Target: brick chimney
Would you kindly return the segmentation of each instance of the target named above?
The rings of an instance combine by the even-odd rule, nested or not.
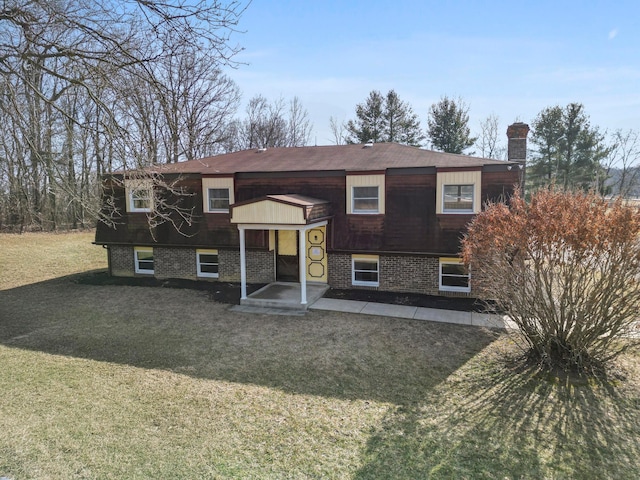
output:
[[[508,146],[508,160],[524,164],[526,162],[527,152],[527,136],[530,129],[528,125],[522,122],[518,122],[511,125],[507,128]]]
[[[508,147],[508,161],[514,162],[519,164],[520,172],[520,184],[524,195],[527,152],[527,136],[530,129],[528,124],[521,122],[517,122],[507,127]]]

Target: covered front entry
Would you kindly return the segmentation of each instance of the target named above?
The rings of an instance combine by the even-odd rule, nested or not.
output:
[[[231,222],[236,223],[240,234],[241,301],[247,299],[246,288],[246,259],[245,230],[269,230],[269,244],[275,255],[276,276],[275,280],[300,283],[300,305],[307,305],[307,281],[326,283],[327,279],[326,240],[326,228],[329,216],[329,205],[327,201],[294,194],[288,195],[274,195],[236,204],[231,207]]]

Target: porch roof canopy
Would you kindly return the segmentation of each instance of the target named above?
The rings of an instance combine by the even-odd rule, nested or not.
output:
[[[327,219],[330,215],[330,201],[294,194],[271,195],[237,203],[231,206],[231,223],[247,225],[251,224],[296,225],[309,225]]]

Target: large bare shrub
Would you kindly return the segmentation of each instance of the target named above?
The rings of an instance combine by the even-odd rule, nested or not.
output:
[[[547,366],[583,371],[601,366],[630,345],[630,341],[620,342],[621,338],[631,331],[640,311],[640,215],[637,208],[619,201],[610,202],[592,193],[574,193],[549,189],[536,192],[528,203],[517,193],[507,203],[492,203],[474,219],[463,242],[463,256],[472,273],[474,287],[483,298],[492,300],[517,324],[521,338],[534,358]]]

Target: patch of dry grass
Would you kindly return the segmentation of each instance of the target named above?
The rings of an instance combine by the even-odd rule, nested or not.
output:
[[[107,251],[100,246],[90,244],[95,238],[95,232],[90,230],[70,233],[46,233],[0,234],[0,290],[2,290],[90,270],[107,268]]]
[[[0,292],[0,389],[3,395],[0,424],[0,477],[45,479],[122,478],[637,478],[640,474],[640,358],[631,354],[621,358],[621,369],[628,377],[609,382],[573,386],[519,367],[510,337],[478,328],[325,312],[312,312],[303,318],[240,314],[209,300],[205,292],[157,288],[81,285],[67,279],[29,284],[23,280]],[[71,263],[56,266],[62,276],[83,268]],[[89,237],[86,246],[76,244],[76,258],[90,257],[80,249],[93,250]],[[65,236],[53,237],[66,250]],[[0,273],[5,285],[15,281]]]

